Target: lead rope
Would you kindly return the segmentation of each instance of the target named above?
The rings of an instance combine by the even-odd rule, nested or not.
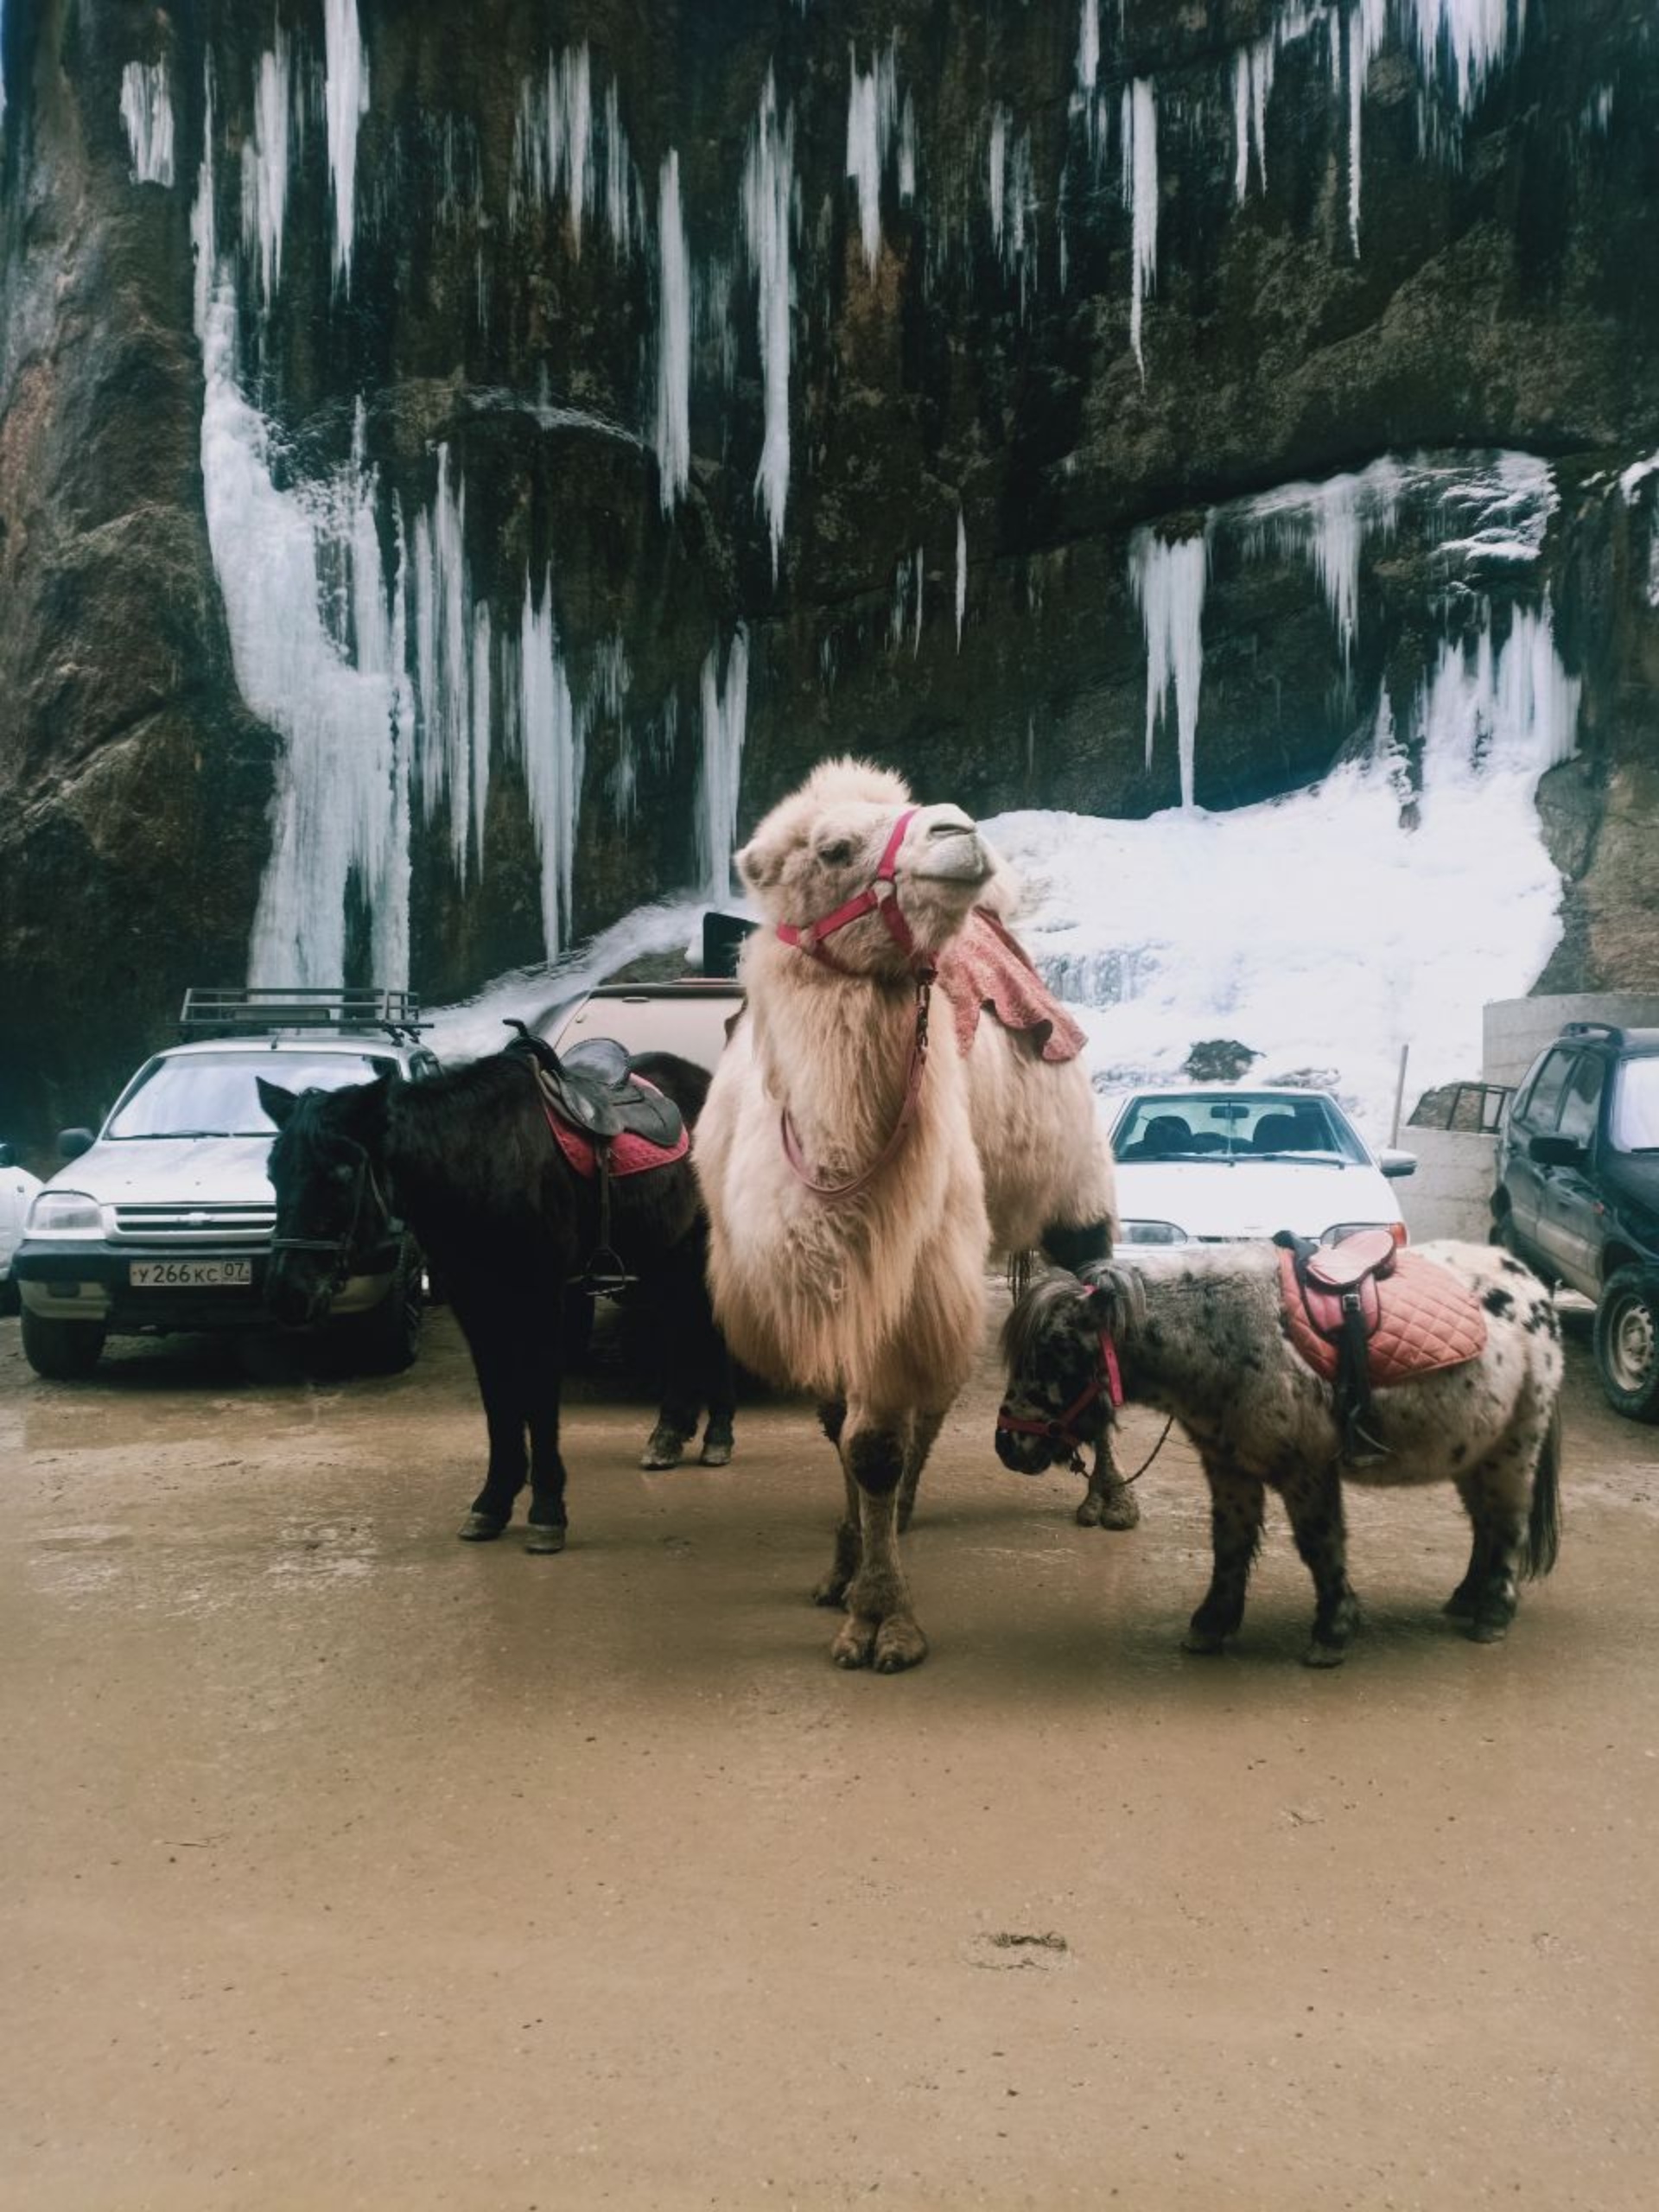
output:
[[[1166,1421],[1164,1428],[1152,1451],[1133,1475],[1118,1478],[1122,1485],[1126,1487],[1139,1480],[1157,1458],[1168,1437],[1173,1424],[1174,1417],[1172,1414]]]

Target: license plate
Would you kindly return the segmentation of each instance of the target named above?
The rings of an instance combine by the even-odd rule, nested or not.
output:
[[[251,1287],[253,1277],[251,1260],[178,1260],[130,1263],[130,1278],[132,1287]]]

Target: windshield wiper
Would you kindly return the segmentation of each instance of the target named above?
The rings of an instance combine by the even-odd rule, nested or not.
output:
[[[1235,1159],[1268,1161],[1294,1160],[1305,1163],[1340,1166],[1343,1163],[1340,1160],[1327,1153],[1300,1150],[1274,1150],[1251,1153],[1241,1152],[1229,1156]]]

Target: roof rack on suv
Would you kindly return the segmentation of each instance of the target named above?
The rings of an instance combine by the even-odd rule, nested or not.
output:
[[[423,1027],[420,999],[409,992],[343,985],[329,987],[260,986],[193,988],[187,990],[179,1023],[181,1039],[261,1034],[275,1030],[324,1030],[339,1033],[382,1032],[395,1040],[416,1036]]]
[[[1564,1025],[1561,1033],[1562,1036],[1582,1037],[1599,1037],[1605,1039],[1616,1047],[1622,1047],[1625,1041],[1624,1031],[1621,1028],[1601,1020],[1569,1021]]]

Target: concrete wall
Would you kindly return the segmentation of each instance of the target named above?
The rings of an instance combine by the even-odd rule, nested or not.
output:
[[[1484,1012],[1483,1077],[1489,1083],[1517,1085],[1539,1052],[1556,1037],[1564,1023],[1574,1020],[1596,1020],[1620,1026],[1659,1027],[1659,995],[1604,993],[1536,996],[1488,1004]],[[1414,1140],[1422,1133],[1414,1129],[1409,1134]]]
[[[1439,1237],[1452,1237],[1482,1243],[1487,1241],[1491,1217],[1490,1198],[1495,1181],[1496,1139],[1487,1135],[1443,1131],[1411,1126],[1401,1131],[1401,1148],[1414,1154],[1418,1162],[1415,1174],[1395,1185],[1413,1243]]]

